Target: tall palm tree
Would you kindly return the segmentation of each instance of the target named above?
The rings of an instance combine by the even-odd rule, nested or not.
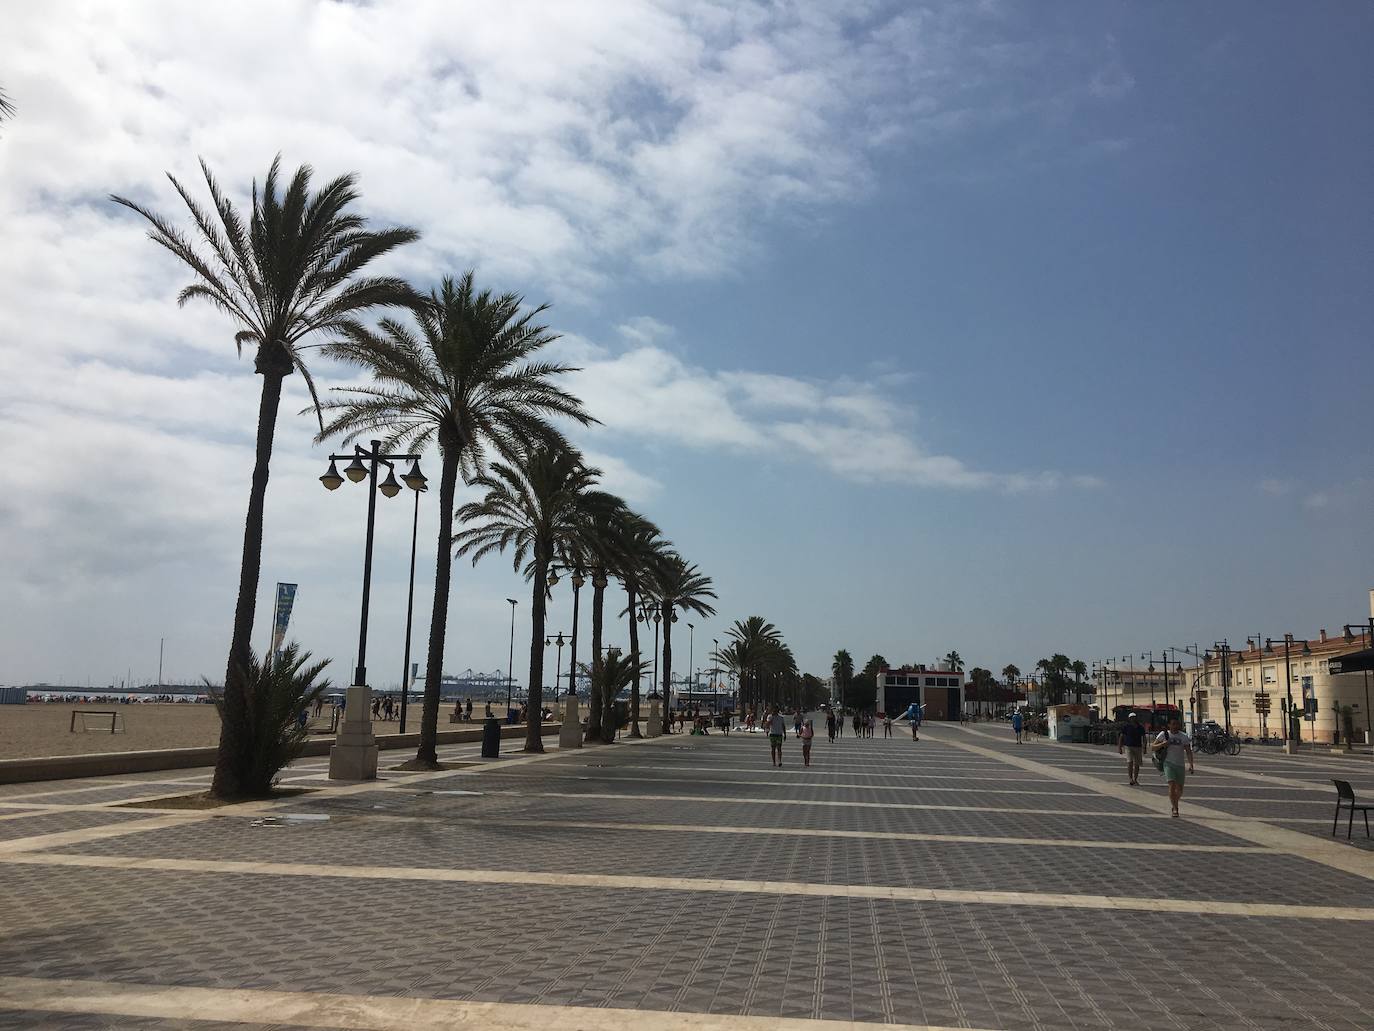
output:
[[[245,527],[237,601],[226,669],[220,744],[211,792],[225,798],[241,791],[241,728],[261,560],[264,506],[277,415],[284,377],[300,371],[318,408],[318,399],[302,352],[313,336],[362,331],[358,315],[383,306],[410,306],[417,299],[408,285],[395,277],[360,277],[367,264],[419,236],[409,227],[370,231],[363,217],[349,210],[358,197],[353,174],[339,176],[312,194],[310,165],[301,165],[283,192],[279,189],[280,157],[270,166],[260,194],[255,180],[247,219],[221,189],[205,161],[200,162],[214,211],[207,210],[173,175],[168,177],[189,211],[195,230],[189,234],[162,216],[129,199],[114,194],[110,199],[142,215],[150,224],[149,238],[176,256],[191,272],[194,280],[178,294],[179,305],[194,299],[209,301],[239,326],[234,340],[241,353],[244,344],[256,347],[254,371],[263,378],[257,421],[255,456]]]
[[[512,463],[527,449],[563,442],[548,418],[562,415],[583,424],[593,422],[576,397],[559,387],[556,380],[575,368],[535,359],[538,352],[558,337],[536,321],[547,306],[525,309],[520,295],[477,290],[471,270],[456,280],[447,276],[415,314],[416,331],[396,320],[383,320],[375,332],[356,325],[327,346],[324,353],[371,373],[373,385],[339,390],[323,407],[335,414],[319,439],[341,432],[346,442],[370,433],[382,433],[388,446],[404,444],[418,452],[437,441],[441,463],[437,554],[419,745],[415,762],[419,768],[437,768],[436,742],[451,579],[454,496],[459,474],[468,482],[485,472],[490,451]]]
[[[1015,686],[1016,682],[1021,675],[1021,672],[1017,666],[1010,663],[1003,667],[1002,673],[1004,680],[1005,687],[1011,694],[1012,701],[1015,702]]]
[[[620,498],[605,491],[589,491],[581,498],[582,518],[579,530],[580,545],[584,552],[593,587],[592,610],[592,661],[589,665],[590,689],[588,718],[584,734],[584,743],[603,742],[605,712],[613,709],[614,698],[607,700],[602,693],[602,680],[595,674],[603,658],[604,601],[610,573],[618,563],[620,534],[629,512]],[[614,740],[613,725],[604,740]]]
[[[542,752],[542,688],[546,606],[550,585],[550,569],[557,551],[576,536],[581,515],[579,497],[591,487],[600,471],[583,466],[580,454],[569,447],[538,447],[516,466],[493,461],[490,474],[477,477],[472,484],[487,490],[484,499],[463,505],[456,514],[465,526],[454,537],[458,555],[470,555],[474,565],[487,554],[512,549],[514,566],[532,583],[530,660],[526,752]]]
[[[956,650],[952,650],[943,658],[952,671],[962,671],[964,666],[963,659]]]
[[[727,632],[732,639],[743,644],[747,658],[745,670],[746,679],[741,681],[741,690],[747,682],[752,700],[757,703],[762,701],[764,692],[763,674],[776,668],[780,663],[778,650],[783,644],[782,635],[775,625],[759,616],[752,616],[742,621],[737,620]]]
[[[625,613],[629,619],[630,652],[632,663],[638,666],[640,662],[638,627],[639,602],[646,584],[654,582],[667,551],[667,544],[654,524],[637,513],[628,513],[624,519],[618,542],[618,560],[615,571],[625,589],[627,600]],[[637,738],[642,736],[639,726],[640,696],[640,683],[637,679],[630,688],[630,737]]]
[[[841,707],[843,707],[846,689],[854,674],[854,661],[847,649],[841,649],[835,654],[831,668],[832,674],[840,688]]]
[[[671,697],[672,647],[672,624],[677,621],[677,610],[705,617],[714,614],[715,609],[709,602],[717,598],[711,578],[701,573],[695,564],[689,564],[679,553],[671,552],[666,555],[649,587],[650,592],[658,606],[663,628],[662,660],[663,728],[666,733],[670,716],[668,705]]]
[[[1088,674],[1089,669],[1082,659],[1072,661],[1068,669],[1074,674],[1075,680],[1075,703],[1081,703],[1082,699],[1082,694],[1083,678]]]
[[[0,122],[13,118],[16,112],[15,106],[9,99],[2,88],[0,88]]]

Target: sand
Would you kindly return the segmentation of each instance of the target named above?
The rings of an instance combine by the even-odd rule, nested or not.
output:
[[[84,754],[217,745],[221,723],[213,704],[170,704],[148,703],[122,705],[98,703],[84,704],[31,702],[23,705],[0,705],[0,759]],[[72,712],[76,710],[116,712],[121,716],[121,732],[108,733],[109,718],[88,717],[89,732],[70,731]],[[372,728],[377,736],[399,733],[399,721],[375,721]],[[312,730],[325,736],[329,728],[328,708],[321,720],[312,720]],[[408,716],[407,730],[413,733],[419,730],[419,706]],[[440,730],[454,729],[447,724],[447,713],[441,711]]]

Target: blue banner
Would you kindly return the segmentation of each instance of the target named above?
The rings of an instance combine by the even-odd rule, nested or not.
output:
[[[274,658],[278,655],[283,645],[292,612],[298,585],[293,583],[279,583],[277,585],[276,601],[271,651]]]

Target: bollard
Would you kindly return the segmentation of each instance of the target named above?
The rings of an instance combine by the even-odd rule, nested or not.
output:
[[[501,728],[497,719],[493,716],[485,719],[481,753],[481,758],[499,758],[500,750]]]

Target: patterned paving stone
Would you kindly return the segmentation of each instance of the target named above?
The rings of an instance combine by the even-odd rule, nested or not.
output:
[[[24,816],[16,819],[0,820],[0,841],[10,841],[23,838],[91,827],[96,827],[147,818],[147,814],[130,811],[107,810],[103,811],[84,811],[45,813]]]

